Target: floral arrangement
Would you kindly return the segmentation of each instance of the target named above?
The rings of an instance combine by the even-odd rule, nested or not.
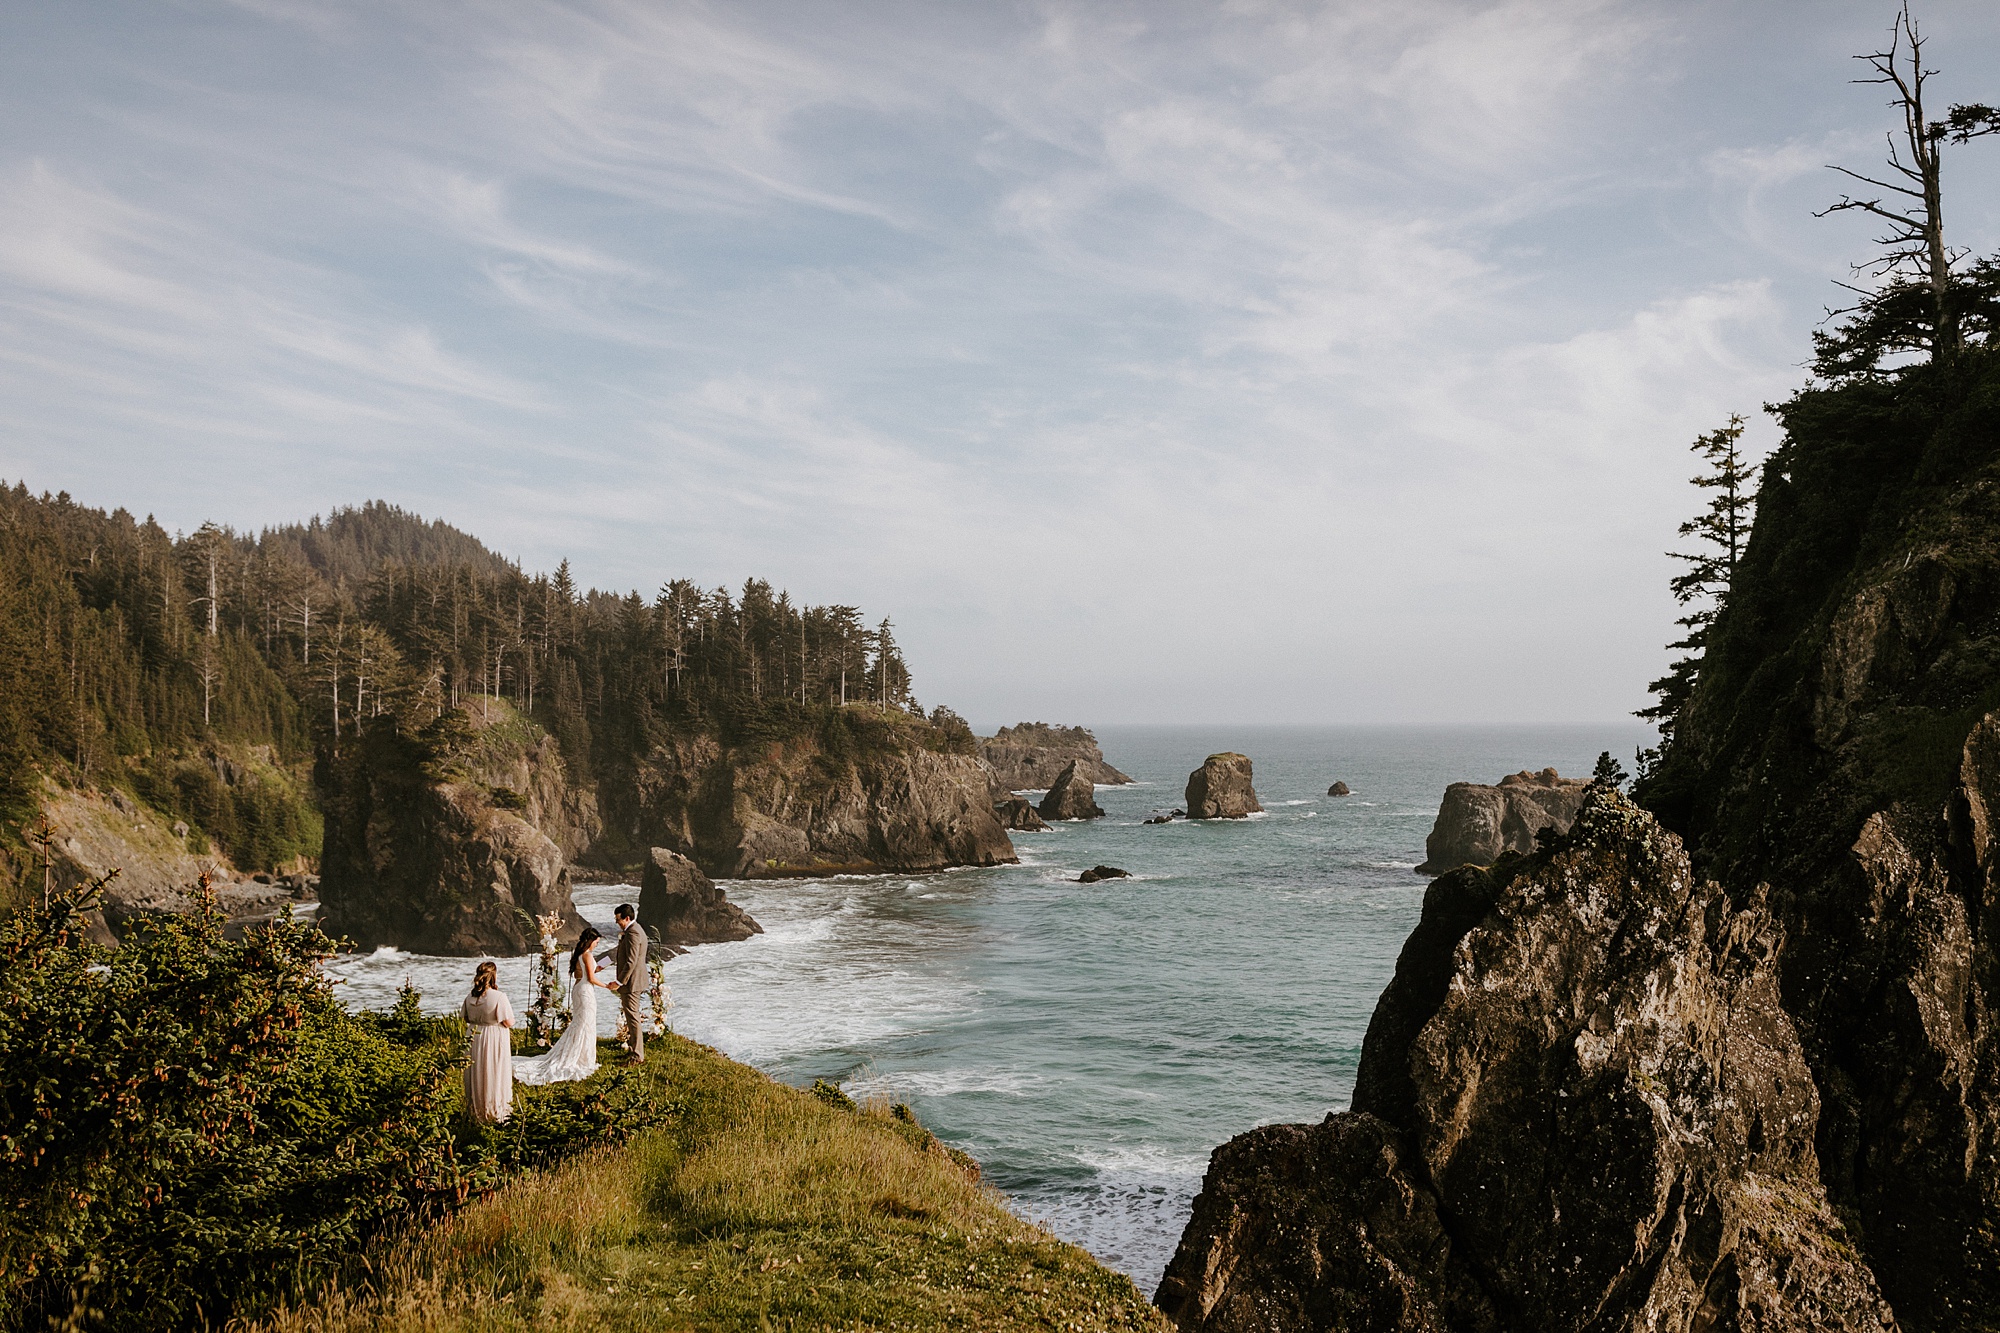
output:
[[[526,1017],[530,1041],[537,1045],[552,1045],[567,1024],[568,1016],[561,971],[558,961],[559,949],[557,934],[562,925],[561,913],[548,913],[534,918],[539,934],[540,951],[534,965],[535,998],[528,1008]]]
[[[658,1037],[664,1035],[668,1029],[667,1013],[673,1006],[669,990],[664,983],[665,958],[657,956],[649,958],[648,965],[652,985],[649,994],[652,1013],[647,1035]]]

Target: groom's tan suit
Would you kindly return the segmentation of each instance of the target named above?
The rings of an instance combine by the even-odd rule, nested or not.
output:
[[[647,967],[648,941],[643,927],[635,920],[621,929],[620,936],[614,952],[614,965],[623,1017],[627,1035],[627,1047],[632,1060],[636,1062],[644,1059],[644,1032],[640,1016],[640,999],[649,978]]]

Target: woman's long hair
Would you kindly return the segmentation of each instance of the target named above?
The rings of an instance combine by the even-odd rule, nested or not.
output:
[[[489,989],[497,986],[497,964],[491,960],[480,963],[476,969],[471,994],[473,998],[479,998]]]
[[[570,962],[570,974],[573,979],[580,979],[582,975],[581,959],[593,944],[601,939],[601,935],[594,927],[586,926],[579,938],[573,950]]]

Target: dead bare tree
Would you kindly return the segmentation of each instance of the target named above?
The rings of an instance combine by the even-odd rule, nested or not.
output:
[[[1830,168],[1887,194],[1865,199],[1847,195],[1815,216],[1859,210],[1888,224],[1886,233],[1874,239],[1882,251],[1873,259],[1853,267],[1857,277],[1867,275],[1928,288],[1931,359],[1950,359],[1964,342],[1953,287],[1953,267],[1967,252],[1950,247],[1944,237],[1941,182],[1942,148],[1946,143],[1959,144],[2000,131],[2000,110],[1981,104],[1953,105],[1941,122],[1926,119],[1925,84],[1936,72],[1923,64],[1924,38],[1905,0],[1891,27],[1886,49],[1853,58],[1867,62],[1874,75],[1853,82],[1893,88],[1895,95],[1888,104],[1902,115],[1901,129],[1887,133],[1891,179],[1876,179],[1837,165]],[[1830,317],[1866,310],[1886,293],[1843,284],[1862,298],[1857,305],[1829,312]]]
[[[203,687],[204,727],[212,725],[211,710],[214,688],[222,673],[216,661],[212,640],[204,640],[197,666],[197,673]]]

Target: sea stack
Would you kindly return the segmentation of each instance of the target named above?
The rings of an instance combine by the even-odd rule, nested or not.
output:
[[[1252,762],[1247,756],[1233,751],[1209,755],[1201,768],[1191,773],[1185,791],[1187,817],[1191,819],[1242,818],[1262,810],[1252,784]]]
[[[1083,759],[1073,759],[1063,769],[1039,805],[1039,813],[1046,820],[1083,820],[1101,817],[1105,813],[1094,801],[1094,784]]]
[[[1122,785],[1132,783],[1132,779],[1105,761],[1097,740],[1088,729],[1024,722],[1011,727],[1002,727],[993,737],[980,741],[980,756],[993,770],[1000,785],[1010,791],[1048,787],[1071,760],[1081,761],[1087,774],[1096,785]]]
[[[1536,833],[1547,827],[1559,835],[1568,831],[1590,787],[1586,781],[1561,778],[1553,767],[1534,773],[1524,771],[1504,778],[1496,785],[1453,783],[1447,788],[1433,829],[1426,842],[1426,858],[1417,873],[1440,874],[1462,865],[1491,865],[1505,852],[1525,853],[1534,850]]]
[[[723,893],[692,860],[668,849],[652,848],[642,869],[638,920],[665,945],[680,947],[742,940],[762,932],[762,927],[739,906],[728,901]]]

